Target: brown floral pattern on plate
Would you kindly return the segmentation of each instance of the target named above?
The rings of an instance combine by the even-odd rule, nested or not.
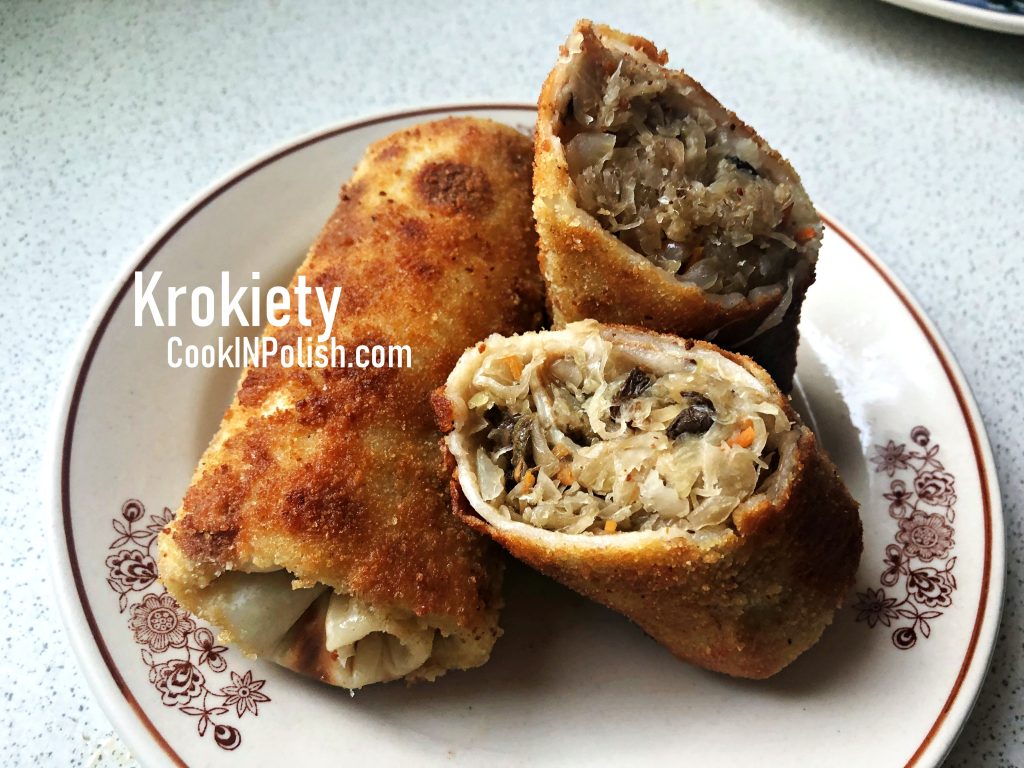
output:
[[[910,438],[916,449],[889,439],[886,445],[876,445],[871,461],[879,473],[885,472],[891,479],[889,492],[882,495],[888,503],[888,514],[898,522],[893,543],[886,545],[884,561],[885,568],[880,576],[881,587],[858,593],[856,621],[867,623],[870,628],[880,625],[893,628],[891,640],[901,651],[914,647],[920,637],[929,638],[932,630],[930,622],[940,617],[952,603],[957,584],[953,572],[957,557],[953,556],[956,494],[954,476],[946,471],[938,457],[940,445],[931,443],[930,431],[921,425],[911,429]]]
[[[117,595],[120,613],[128,615],[128,627],[141,650],[141,659],[149,669],[149,679],[164,705],[196,718],[198,736],[205,737],[209,731],[217,747],[232,751],[241,744],[242,736],[237,726],[222,721],[233,714],[239,721],[247,713],[258,717],[258,705],[271,700],[262,690],[266,681],[254,679],[251,669],[241,673],[228,669],[227,648],[217,644],[213,632],[184,610],[159,583],[153,551],[157,535],[174,517],[169,508],[149,516],[148,524],[144,524],[145,506],[137,499],[129,499],[122,504],[120,516],[113,519],[113,528],[117,536],[109,548],[115,552],[107,557],[108,584]]]

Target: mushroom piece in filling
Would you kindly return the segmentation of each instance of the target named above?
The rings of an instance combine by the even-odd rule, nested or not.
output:
[[[709,345],[695,345],[681,354],[653,358],[627,346],[616,345],[597,332],[582,336],[553,333],[545,344],[489,344],[473,374],[462,433],[474,462],[481,499],[505,517],[545,529],[572,534],[661,530],[719,533],[729,526],[733,511],[757,492],[772,476],[780,448],[793,426],[764,385],[738,364]]]

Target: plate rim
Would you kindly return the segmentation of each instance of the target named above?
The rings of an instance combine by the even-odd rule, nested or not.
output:
[[[990,31],[1008,34],[1024,35],[1024,15],[993,10],[964,4],[955,0],[883,0],[888,3],[908,10],[953,23]]]
[[[100,631],[85,591],[74,543],[69,487],[70,459],[79,404],[91,364],[107,326],[130,289],[133,273],[144,268],[179,230],[212,201],[254,173],[288,155],[320,141],[369,126],[416,117],[486,111],[535,111],[536,104],[504,101],[424,105],[375,113],[364,117],[337,122],[277,144],[215,179],[168,217],[130,257],[95,306],[74,345],[57,395],[48,444],[44,489],[49,518],[46,528],[50,568],[60,616],[83,674],[104,713],[135,757],[148,766],[165,759],[178,766],[187,765],[148,717],[123,678]],[[953,687],[936,719],[905,767],[916,766],[927,752],[935,752],[933,765],[938,765],[952,747],[974,705],[990,665],[1003,603],[1005,546],[1001,497],[988,435],[970,386],[942,335],[900,279],[868,247],[832,216],[819,211],[828,228],[850,245],[873,268],[910,313],[934,352],[953,390],[971,440],[982,499],[985,554],[979,603],[966,653]],[[958,721],[943,730],[954,707],[959,711]]]

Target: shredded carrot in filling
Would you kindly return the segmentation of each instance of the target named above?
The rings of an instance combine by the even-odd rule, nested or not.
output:
[[[813,239],[816,234],[816,230],[812,227],[805,227],[795,233],[794,238],[798,243],[803,244]]]
[[[528,491],[534,487],[536,480],[536,478],[532,470],[527,472],[522,481],[524,491]]]
[[[617,524],[615,520],[610,519],[605,521],[604,527],[604,531],[608,533],[614,533],[617,528]]]
[[[567,465],[562,465],[557,474],[557,478],[560,483],[567,486],[572,485],[574,477],[571,467]]]
[[[745,419],[739,426],[737,432],[726,441],[728,446],[738,446],[744,448],[749,448],[753,443],[756,434],[750,419]]]
[[[508,356],[502,360],[508,368],[514,380],[518,380],[523,373],[524,367],[518,356]]]

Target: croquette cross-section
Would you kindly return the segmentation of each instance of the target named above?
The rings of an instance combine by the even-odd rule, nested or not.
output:
[[[539,97],[534,188],[541,261],[556,325],[586,319],[634,325],[689,338],[701,338],[754,357],[788,392],[796,364],[797,326],[803,297],[812,280],[822,233],[821,222],[792,165],[684,71],[667,69],[667,55],[648,40],[581,20],[566,41]]]

